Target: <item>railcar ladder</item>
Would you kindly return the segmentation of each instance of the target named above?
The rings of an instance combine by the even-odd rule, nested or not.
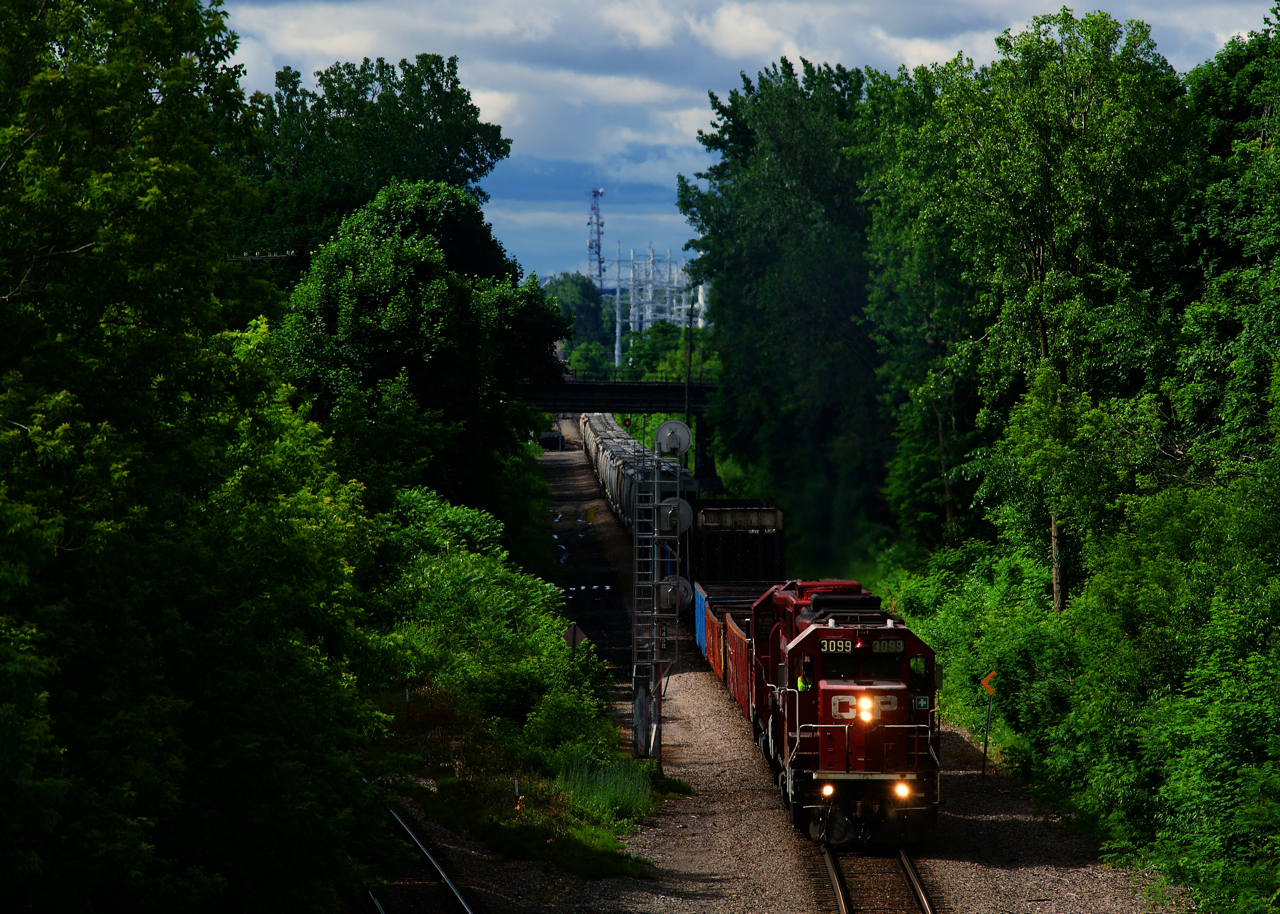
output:
[[[681,473],[679,460],[659,457],[641,443],[637,449],[635,499],[632,512],[634,549],[632,668],[634,711],[633,746],[636,757],[661,758],[661,703],[662,677],[676,662],[678,613],[681,596],[678,585],[680,550],[679,512],[662,505],[663,500],[680,494]],[[664,567],[671,565],[675,583],[665,581]]]
[[[633,754],[639,758],[649,757],[653,749],[653,731],[660,718],[660,710],[655,708],[653,684],[655,658],[651,636],[654,600],[657,587],[658,558],[655,534],[656,509],[654,474],[650,453],[642,441],[636,441],[634,464],[636,475],[631,516],[633,520],[632,659],[633,705]]]

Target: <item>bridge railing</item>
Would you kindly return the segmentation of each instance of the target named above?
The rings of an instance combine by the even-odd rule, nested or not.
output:
[[[684,372],[647,372],[641,369],[627,366],[611,366],[607,368],[576,371],[569,367],[567,363],[562,362],[562,369],[565,380],[572,381],[604,381],[685,383],[686,378]],[[695,374],[690,380],[694,383],[704,383],[706,379]]]

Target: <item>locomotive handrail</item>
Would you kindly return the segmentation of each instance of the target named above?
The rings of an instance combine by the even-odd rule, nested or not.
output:
[[[800,725],[800,730],[797,736],[797,742],[804,737],[804,729],[811,728],[817,731],[824,729],[843,729],[845,736],[845,748],[846,758],[850,750],[849,737],[851,725],[847,724],[842,725],[838,724],[819,724],[808,723]],[[815,732],[812,736],[817,737],[821,733]],[[803,753],[806,754],[820,754],[820,748],[817,753]]]
[[[844,749],[847,766],[850,749],[849,738],[852,724],[831,724],[805,723],[800,725],[796,735],[796,750],[788,755],[821,755],[821,747],[816,751],[800,752],[798,748],[800,741],[806,737],[805,730],[810,729],[815,732],[808,734],[817,739],[823,729],[842,729],[844,733]],[[937,767],[941,769],[941,764],[932,745],[932,727],[930,723],[916,724],[882,724],[872,729],[912,729],[916,731],[915,737],[918,745],[920,737],[919,731],[922,727],[925,731],[925,741]],[[916,756],[915,770],[919,771],[919,757],[921,753],[917,749],[909,754]]]
[[[795,710],[795,717],[799,718],[799,693],[797,689],[785,686],[768,685],[775,694],[781,693],[781,696],[777,699],[783,718],[782,734],[784,746],[784,761],[789,760],[794,751],[798,750],[799,741],[801,737],[799,731],[793,733],[786,728],[787,710],[785,705],[787,693],[796,695]],[[794,747],[792,742],[794,736]]]
[[[941,766],[933,749],[932,742],[933,730],[931,722],[927,720],[923,723],[891,725],[884,725],[885,728],[913,729],[916,748],[908,754],[915,756],[915,768],[919,771],[919,760],[921,754],[919,750],[920,736],[920,728],[924,729],[925,733],[924,740],[939,769]]]
[[[781,694],[779,701],[785,719],[786,715],[787,717],[785,704],[787,693],[796,695],[796,716],[798,719],[799,713],[799,693],[796,689],[785,686],[770,686],[774,691]],[[789,732],[784,732],[784,737],[788,738],[794,734]]]

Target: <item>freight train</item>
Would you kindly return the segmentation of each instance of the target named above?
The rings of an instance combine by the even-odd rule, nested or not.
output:
[[[759,503],[693,500],[694,519],[681,567],[694,579],[690,622],[700,649],[752,727],[759,747],[771,765],[793,823],[816,840],[834,844],[863,841],[909,842],[921,839],[937,824],[940,739],[937,714],[934,651],[855,580],[779,580],[782,576],[782,512]],[[628,489],[635,477],[629,467],[638,446],[608,415],[590,414],[580,417],[584,446],[616,512],[630,530]]]
[[[856,581],[791,581],[770,586],[695,582],[694,628],[701,649],[752,727],[759,745],[777,776],[784,804],[797,827],[807,830],[812,838],[834,844],[856,841],[917,841],[936,825],[939,794],[939,735],[935,703],[934,652]]]
[[[610,414],[588,413],[580,415],[579,424],[584,448],[611,508],[630,533],[634,532],[631,508],[635,503],[638,486],[652,484],[641,468],[648,462],[648,472],[652,473],[653,453],[644,449]],[[689,497],[696,491],[696,482],[686,469],[680,471],[679,489]],[[676,481],[670,467],[663,466],[663,489],[671,487]]]

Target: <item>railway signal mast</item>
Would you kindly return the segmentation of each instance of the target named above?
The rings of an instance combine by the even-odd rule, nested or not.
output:
[[[693,523],[692,509],[682,496],[680,459],[692,445],[692,433],[684,423],[673,419],[661,424],[657,430],[652,453],[637,441],[637,481],[632,509],[634,550],[632,675],[633,679],[633,746],[635,757],[661,760],[662,706],[663,681],[678,659],[677,625],[680,608],[692,600],[692,589],[680,574],[681,537]]]

